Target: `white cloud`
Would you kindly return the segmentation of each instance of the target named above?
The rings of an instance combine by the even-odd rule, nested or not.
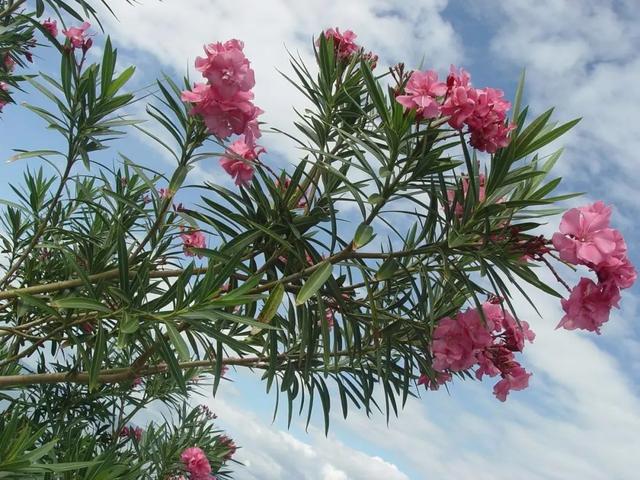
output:
[[[410,65],[418,65],[424,57],[427,63],[442,69],[461,58],[461,48],[459,40],[450,24],[439,14],[448,5],[446,0],[425,0],[403,3],[387,0],[357,0],[346,2],[315,0],[301,2],[292,0],[274,0],[267,2],[244,0],[225,2],[217,0],[191,0],[186,7],[185,2],[148,0],[139,5],[117,9],[118,20],[107,17],[108,29],[120,47],[127,47],[145,55],[153,55],[161,68],[171,67],[180,75],[193,70],[192,65],[196,56],[202,55],[202,44],[233,38],[241,38],[245,43],[245,51],[256,73],[256,104],[266,111],[261,118],[272,126],[292,132],[294,116],[292,106],[303,106],[303,99],[278,72],[292,73],[286,50],[299,54],[312,67],[312,36],[324,29],[333,26],[352,29],[357,33],[360,44],[380,54],[383,63],[393,64],[402,60]],[[270,150],[284,152],[290,162],[295,159],[296,151],[291,142],[279,134],[263,139]],[[153,67],[152,63],[145,61],[144,67]]]
[[[630,175],[634,175],[638,165],[640,146],[640,123],[631,121],[636,115],[636,107],[640,102],[640,90],[637,86],[637,80],[640,76],[640,58],[638,51],[640,32],[637,27],[640,17],[637,7],[610,0],[595,0],[588,2],[575,2],[567,0],[546,0],[539,2],[517,0],[508,2],[492,1],[493,20],[496,30],[492,43],[492,51],[496,58],[505,59],[517,68],[526,67],[528,78],[527,93],[536,112],[553,105],[557,106],[556,116],[564,121],[580,116],[584,117],[573,134],[562,141],[569,146],[566,159],[557,166],[566,177],[579,182],[581,186],[604,193],[622,207],[637,208],[634,191],[636,185],[628,181]]]
[[[239,393],[233,386],[224,385],[221,394],[218,398],[207,400],[210,407],[219,415],[222,425],[228,428],[228,432],[241,447],[235,458],[245,466],[235,468],[235,478],[239,480],[279,480],[285,478],[293,478],[301,480],[368,480],[374,478],[384,478],[388,480],[410,480],[396,466],[377,456],[372,456],[346,445],[333,435],[326,437],[314,428],[310,429],[311,435],[302,442],[291,434],[273,427],[268,420],[241,406],[244,402]]]

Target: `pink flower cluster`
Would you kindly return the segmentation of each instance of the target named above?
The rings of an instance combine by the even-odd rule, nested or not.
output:
[[[226,461],[231,459],[237,450],[237,446],[236,446],[234,441],[229,437],[223,434],[218,440],[219,444],[227,449],[227,451],[223,457],[224,460]]]
[[[85,21],[78,27],[72,27],[62,30],[63,35],[68,39],[72,49],[81,48],[84,53],[91,47],[93,42],[91,38],[88,38],[86,32],[91,27],[90,23]],[[54,27],[57,34],[57,27],[54,20],[54,24],[44,28],[47,28],[53,35]]]
[[[619,231],[610,227],[611,208],[599,201],[592,204],[568,210],[562,217],[559,230],[552,237],[553,244],[559,254],[561,260],[574,265],[584,265],[596,273],[598,282],[583,277],[573,289],[568,299],[563,299],[562,304],[565,314],[558,326],[569,330],[583,329],[600,333],[600,328],[609,318],[611,307],[617,307],[620,296],[620,290],[631,287],[637,278],[637,272],[627,256],[627,248],[624,239]]]
[[[254,165],[260,153],[264,152],[264,149],[250,142],[245,135],[241,137],[229,146],[225,155],[220,159],[220,163],[223,169],[233,178],[235,178],[235,184],[239,186],[242,185],[247,185],[252,181],[254,173]]]
[[[406,94],[397,96],[396,100],[407,109],[416,111],[418,120],[438,118],[442,115],[447,116],[449,125],[458,131],[466,125],[470,133],[470,144],[478,150],[493,153],[509,144],[508,134],[515,126],[505,124],[506,114],[510,107],[510,103],[503,99],[503,91],[491,88],[477,89],[472,87],[469,74],[462,69],[458,70],[453,65],[445,83],[439,81],[436,71],[413,71],[404,90]]]
[[[134,427],[136,428],[126,426],[121,429],[120,434],[119,432],[120,437],[130,438],[134,438],[138,442],[142,439],[143,429],[140,427]]]
[[[419,384],[425,384],[428,388],[436,389],[451,378],[450,373],[463,371],[476,367],[475,374],[480,381],[484,375],[491,377],[500,375],[501,379],[494,387],[494,393],[500,401],[505,401],[510,390],[521,390],[527,387],[530,375],[516,360],[514,353],[523,351],[526,341],[532,342],[535,337],[527,322],[518,323],[498,302],[487,302],[482,305],[484,322],[477,308],[458,313],[454,318],[448,317],[441,319],[433,333],[432,351],[433,359],[432,365],[437,374],[435,379],[424,376],[419,379]]]
[[[251,90],[255,84],[254,72],[250,67],[250,63],[243,53],[244,43],[234,38],[224,43],[213,43],[204,47],[206,57],[198,57],[194,65],[208,82],[195,84],[192,90],[182,91],[182,100],[194,104],[190,114],[202,116],[209,132],[224,140],[233,134],[244,134],[246,142],[251,145],[255,145],[255,141],[260,135],[257,118],[263,111],[252,103],[254,96]]]
[[[48,19],[42,22],[42,26],[51,36],[56,37],[58,34],[57,20],[51,20],[49,17]]]
[[[323,33],[324,36],[327,40],[332,39],[335,52],[337,56],[340,60],[350,61],[353,56],[362,53],[364,59],[370,63],[372,69],[376,67],[378,59],[378,56],[370,52],[364,55],[362,47],[355,43],[356,35],[352,30],[346,30],[342,34],[338,27],[326,29]],[[319,46],[320,42],[319,40],[315,44]]]
[[[183,247],[185,255],[191,257],[196,256],[192,249],[193,248],[206,248],[206,237],[201,231],[197,230],[193,230],[188,233],[179,234],[183,242]],[[198,257],[201,258],[200,254]]]
[[[352,30],[347,30],[343,33],[339,32],[339,28],[329,28],[323,32],[326,39],[332,39],[334,48],[337,54],[339,59],[350,59],[350,57],[358,52],[361,48],[354,42],[357,36]]]
[[[184,450],[181,455],[181,460],[189,474],[191,480],[215,480],[215,477],[211,476],[211,466],[207,457],[203,450],[197,447],[191,447]]]

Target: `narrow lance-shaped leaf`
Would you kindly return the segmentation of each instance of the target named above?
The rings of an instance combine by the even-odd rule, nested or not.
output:
[[[307,280],[300,290],[296,298],[296,304],[301,305],[315,295],[317,291],[321,288],[331,275],[333,265],[329,262],[323,262],[312,274]]]

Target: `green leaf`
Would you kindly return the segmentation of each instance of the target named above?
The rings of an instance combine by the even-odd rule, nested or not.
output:
[[[56,308],[91,310],[108,313],[111,313],[111,309],[99,302],[93,299],[85,297],[67,297],[65,298],[57,299],[50,304]]]
[[[363,247],[367,244],[374,238],[373,227],[365,223],[361,223],[358,227],[354,236],[353,244],[356,249]]]
[[[190,360],[190,355],[188,347],[186,343],[182,337],[180,333],[175,326],[170,320],[165,320],[164,322],[167,329],[167,333],[178,354],[180,360],[185,361],[185,362]]]
[[[99,319],[97,326],[97,332],[93,355],[89,367],[89,382],[88,387],[90,392],[94,391],[99,386],[98,376],[102,365],[102,361],[106,348],[106,338],[104,330],[102,326],[102,323]]]
[[[284,287],[281,283],[277,283],[275,287],[271,290],[271,294],[265,303],[258,317],[258,321],[264,323],[270,323],[273,318],[277,312],[278,308],[281,306],[285,291]]]
[[[370,203],[373,205],[375,205],[379,203],[383,200],[383,197],[379,194],[373,194],[368,197],[369,204]]]
[[[121,320],[119,326],[120,331],[126,334],[131,334],[136,332],[139,328],[140,324],[139,320],[137,316],[132,316],[125,311]]]
[[[398,261],[392,257],[385,260],[375,275],[377,280],[386,280],[392,277],[394,273],[398,270],[399,266]]]
[[[302,305],[313,296],[315,295],[317,291],[321,288],[331,275],[333,267],[331,263],[326,261],[321,263],[317,269],[310,276],[300,290],[295,301],[296,305]]]

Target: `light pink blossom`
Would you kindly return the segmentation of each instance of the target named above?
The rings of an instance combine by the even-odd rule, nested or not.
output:
[[[68,29],[63,29],[62,31],[63,35],[69,39],[70,43],[73,48],[82,48],[86,51],[91,45],[91,39],[86,37],[86,31],[91,27],[90,23],[85,21],[78,27],[71,27]]]
[[[460,130],[466,123],[471,134],[469,143],[476,149],[490,153],[494,153],[500,148],[506,147],[509,142],[509,133],[516,127],[512,125],[505,125],[506,113],[510,107],[510,103],[503,98],[503,91],[491,88],[477,89],[472,87],[469,74],[462,69],[458,71],[451,65],[451,71],[447,79],[447,91],[446,98],[441,108],[442,114],[449,117],[448,122],[452,128]]]
[[[185,468],[190,474],[192,478],[206,478],[211,472],[211,466],[203,450],[197,447],[190,447],[183,451],[180,458],[185,466]]]
[[[468,309],[467,311],[458,313],[455,318],[447,317],[440,320],[433,334],[432,352],[433,356],[433,369],[440,371],[446,370],[457,371],[465,370],[472,367],[476,362],[476,354],[492,343],[492,336],[476,309]]]
[[[592,280],[582,277],[579,282],[572,290],[568,299],[562,299],[561,302],[565,315],[561,320],[557,327],[558,328],[562,327],[568,330],[581,329],[592,331],[600,334],[600,327],[609,320],[610,311],[612,307],[617,307],[620,297],[618,288],[613,287],[605,288],[605,284],[595,284]]]
[[[433,334],[432,351],[433,358],[432,365],[437,374],[435,383],[422,374],[418,384],[424,384],[433,390],[450,379],[450,372],[466,370],[476,366],[475,375],[480,381],[485,376],[494,377],[500,375],[502,378],[494,388],[494,393],[503,402],[510,390],[521,390],[527,386],[529,375],[516,360],[514,353],[523,350],[525,341],[533,342],[535,335],[525,321],[518,323],[508,311],[504,310],[499,301],[492,299],[481,306],[483,315],[481,317],[479,309],[471,309],[458,313],[455,318],[446,317],[439,321]]]
[[[450,72],[447,77],[446,84],[448,89],[453,89],[459,87],[467,87],[471,86],[470,77],[469,73],[462,68],[458,69],[452,64],[450,67]]]
[[[233,97],[240,91],[249,91],[254,87],[255,83],[254,71],[250,67],[250,62],[243,53],[244,43],[234,38],[223,43],[219,42],[210,44],[204,47],[206,57],[198,57],[195,63],[196,69],[202,73],[203,77],[207,78],[212,86],[221,98],[229,99]]]
[[[510,141],[509,134],[515,127],[515,125],[506,125],[501,122],[484,123],[480,128],[475,129],[471,128],[470,145],[477,149],[491,154],[496,153],[498,149],[508,146]]]
[[[263,111],[252,103],[253,93],[249,91],[237,91],[232,97],[222,97],[211,84],[196,83],[192,90],[182,91],[182,100],[193,104],[190,114],[201,116],[210,132],[222,139],[228,138],[232,134],[244,134],[248,137],[255,138],[260,136],[257,124],[257,118]]]
[[[49,17],[47,20],[42,21],[42,26],[51,36],[56,37],[58,34],[58,30],[57,23],[56,19],[52,20]]]
[[[184,252],[186,256],[196,256],[192,249],[195,248],[206,248],[206,238],[204,234],[199,230],[195,230],[188,233],[179,234],[183,242],[183,246]],[[201,257],[199,254],[199,258]]]
[[[462,86],[452,88],[448,93],[447,97],[441,108],[441,113],[449,118],[448,122],[451,127],[458,130],[462,129],[464,123],[473,113],[475,108],[476,92],[473,88]]]
[[[505,125],[506,113],[511,106],[509,102],[503,99],[503,91],[491,88],[480,89],[475,91],[475,104],[473,112],[466,120],[471,133],[470,144],[476,149],[490,153],[494,153],[500,148],[506,147],[509,142],[508,134],[515,128],[515,125]]]
[[[323,33],[326,39],[333,39],[333,45],[339,59],[348,59],[359,51],[360,47],[354,42],[357,36],[352,30],[347,30],[343,33],[340,32],[338,28],[331,28],[324,31]],[[317,43],[319,46],[319,41]]]
[[[258,155],[264,151],[264,149],[247,143],[245,138],[241,137],[230,145],[225,156],[221,158],[220,163],[223,168],[229,175],[235,179],[235,184],[239,186],[249,184],[253,178],[255,161],[258,159]]]
[[[400,95],[395,99],[407,109],[416,111],[417,118],[422,119],[437,118],[440,113],[440,106],[436,98],[442,96],[447,92],[447,88],[446,84],[438,81],[438,77],[435,71],[430,70],[425,72],[419,71],[413,71],[405,88],[405,95]]]
[[[513,390],[517,391],[527,388],[529,383],[529,379],[532,374],[527,372],[524,368],[517,366],[509,371],[509,373],[505,374],[501,380],[495,385],[493,391],[497,399],[503,402],[505,401],[510,391]]]
[[[609,227],[611,209],[600,201],[591,205],[570,209],[563,215],[558,232],[553,235],[552,239],[554,246],[558,251],[561,259],[575,265],[582,264],[595,268],[608,262],[614,258],[624,256],[626,252],[626,246],[619,232]]]

